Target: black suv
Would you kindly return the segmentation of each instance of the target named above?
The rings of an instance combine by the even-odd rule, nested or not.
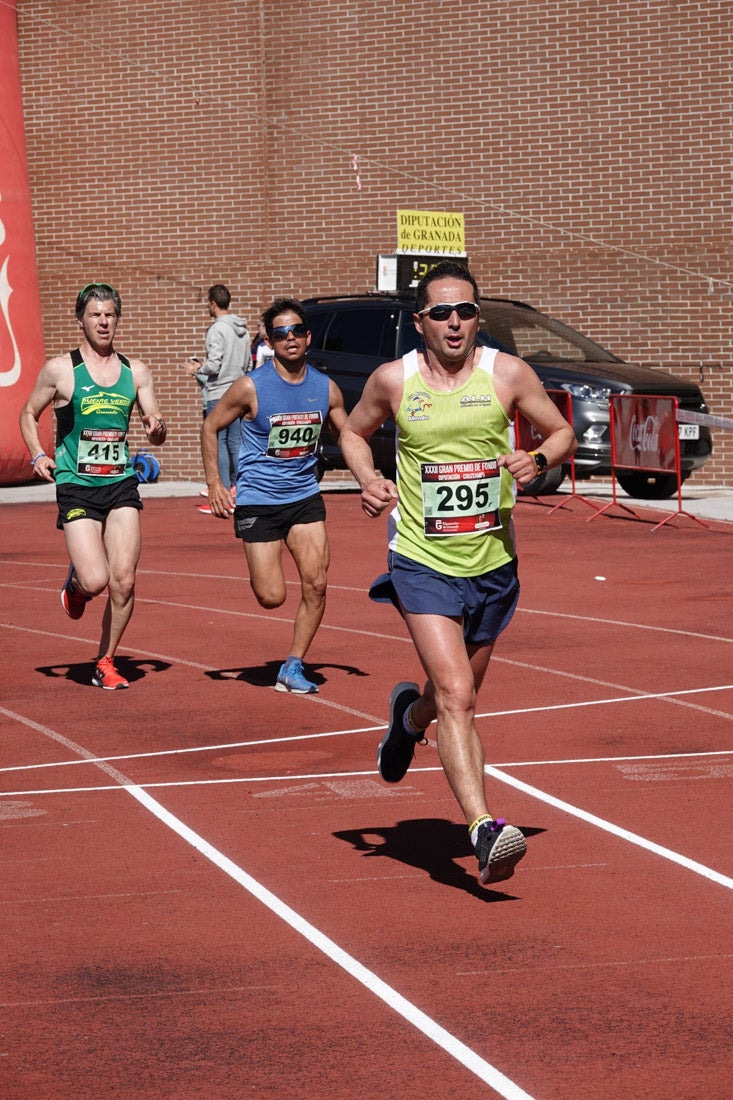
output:
[[[478,342],[518,356],[530,363],[547,390],[564,390],[571,395],[573,423],[579,445],[575,458],[575,477],[582,479],[597,475],[610,476],[609,395],[629,393],[677,397],[681,409],[704,414],[708,410],[699,387],[663,371],[626,363],[566,325],[521,302],[483,297]],[[414,297],[405,294],[356,296],[311,298],[304,301],[312,337],[308,360],[331,377],[343,391],[347,412],[357,403],[367,376],[382,362],[396,359],[422,343],[413,321]],[[643,499],[665,498],[677,491],[676,475],[618,470],[616,479],[630,496]],[[701,425],[684,425],[684,438],[680,439],[682,480],[704,465],[713,450],[709,430]],[[395,468],[395,424],[388,419],[371,440],[376,467],[393,479]],[[530,487],[533,493],[553,492],[558,488],[567,470],[551,470]],[[322,468],[345,468],[339,450],[327,437],[323,439]]]

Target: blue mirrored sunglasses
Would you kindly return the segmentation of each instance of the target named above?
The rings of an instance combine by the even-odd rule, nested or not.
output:
[[[294,323],[286,325],[274,327],[271,332],[271,339],[282,340],[286,338],[290,334],[297,338],[301,338],[306,336],[308,331],[307,326],[302,323]]]

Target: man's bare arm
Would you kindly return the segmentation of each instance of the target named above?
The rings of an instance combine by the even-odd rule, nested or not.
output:
[[[34,386],[19,416],[19,422],[21,434],[30,454],[34,476],[47,481],[54,481],[55,461],[44,453],[41,444],[38,429],[39,420],[44,411],[61,397],[69,399],[68,382],[64,375],[72,368],[69,356],[58,356],[47,361],[37,376]],[[73,388],[73,376],[70,382]]]
[[[401,394],[402,360],[381,365],[368,379],[360,399],[347,419],[340,436],[340,445],[345,461],[362,489],[362,510],[371,518],[378,516],[397,498],[397,490],[394,482],[377,474],[369,441],[376,430],[389,417],[395,415]]]

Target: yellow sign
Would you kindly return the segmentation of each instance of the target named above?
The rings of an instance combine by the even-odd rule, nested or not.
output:
[[[397,225],[398,237],[397,252],[436,253],[443,255],[465,256],[464,214],[436,211],[397,210]]]

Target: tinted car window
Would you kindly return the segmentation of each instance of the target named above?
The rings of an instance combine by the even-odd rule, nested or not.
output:
[[[525,360],[540,357],[556,360],[578,360],[581,356],[577,345],[571,344],[560,335],[530,323],[515,325],[512,331],[513,339],[517,355]]]
[[[321,311],[314,314],[307,312],[307,316],[308,326],[311,332],[311,348],[322,348],[324,336],[333,313],[326,311]]]
[[[569,327],[541,313],[510,303],[481,301],[481,328],[491,336],[500,348],[529,361],[546,359],[556,362],[588,362],[609,363],[620,362],[617,358],[595,343]]]
[[[423,347],[423,343],[422,338],[415,327],[412,311],[401,310],[400,325],[401,347],[398,354],[403,355],[414,349]]]
[[[382,337],[385,315],[384,310],[344,309],[333,312],[331,321],[319,346],[328,351],[346,352],[354,354],[379,356],[382,352]]]

